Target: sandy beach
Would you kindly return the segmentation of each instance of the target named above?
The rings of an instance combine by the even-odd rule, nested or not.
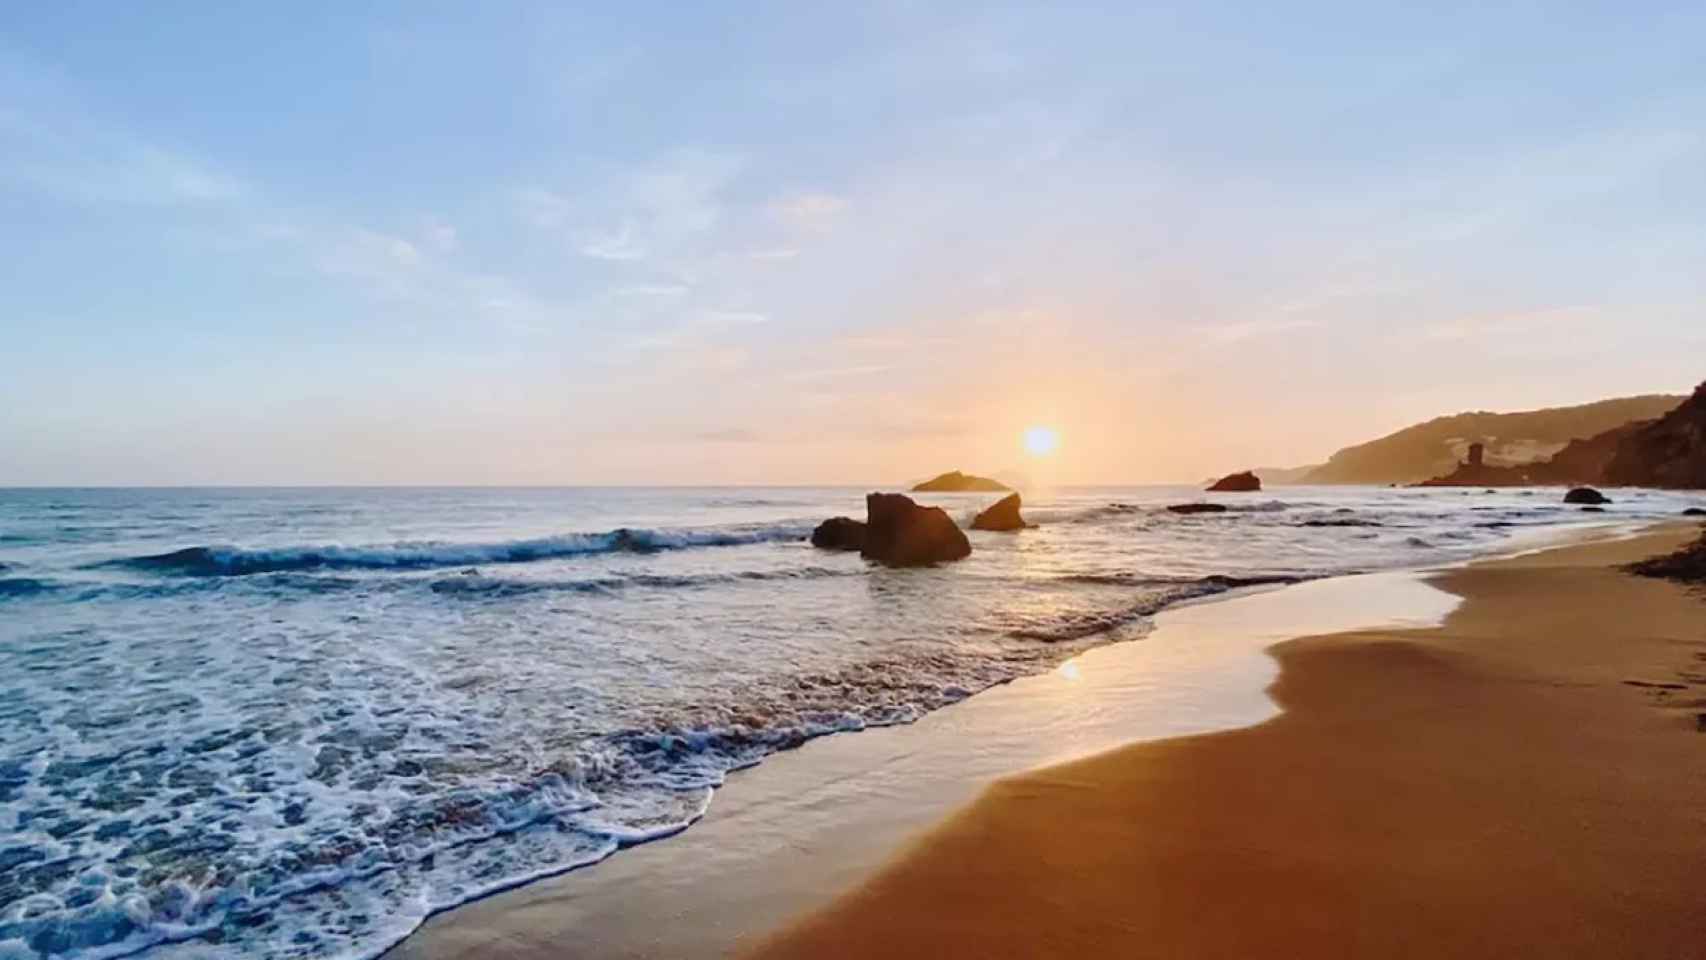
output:
[[[1706,952],[1702,883],[1706,868],[1706,740],[1697,718],[1706,708],[1706,600],[1673,584],[1627,575],[1615,566],[1671,549],[1695,535],[1679,524],[1631,539],[1580,545],[1442,572],[1432,582],[1464,600],[1438,629],[1354,632],[1292,640],[1273,649],[1283,670],[1270,692],[1284,713],[1255,727],[1136,745],[1001,780],[830,905],[786,925],[747,954],[753,957],[1115,956],[1124,957],[1684,957]]]

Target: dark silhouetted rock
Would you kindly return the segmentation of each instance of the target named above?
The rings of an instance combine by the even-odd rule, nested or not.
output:
[[[1693,489],[1706,488],[1706,381],[1682,404],[1653,422],[1643,425],[1620,441],[1604,472],[1604,483],[1619,485]]]
[[[977,515],[971,525],[973,529],[989,531],[1017,531],[1027,526],[1020,513],[1021,499],[1017,492],[1003,498]]]
[[[1706,508],[1690,507],[1683,511],[1683,516],[1706,516]]]
[[[1581,512],[1598,513],[1604,513],[1606,508],[1599,506],[1582,506],[1580,509]]]
[[[1261,481],[1252,471],[1245,471],[1228,475],[1215,482],[1207,490],[1217,492],[1252,492],[1261,490]]]
[[[912,492],[1007,492],[1011,488],[992,479],[962,473],[956,470],[941,475],[916,485],[912,488]]]
[[[867,530],[865,523],[846,517],[835,517],[825,521],[816,527],[811,536],[811,543],[816,547],[835,550],[862,550],[865,546]]]
[[[889,566],[914,566],[959,560],[971,553],[970,542],[945,511],[937,507],[921,507],[905,495],[873,493],[866,496],[867,515],[865,544],[861,551],[863,556]]]
[[[1182,504],[1170,505],[1167,509],[1172,512],[1180,514],[1221,513],[1227,511],[1228,507],[1222,504],[1212,503],[1188,503]]]
[[[1672,553],[1651,558],[1628,565],[1626,569],[1639,575],[1693,583],[1706,582],[1706,533],[1700,538]]]
[[[1579,487],[1568,490],[1563,501],[1568,504],[1582,504],[1597,505],[1609,503],[1612,501],[1593,487]]]

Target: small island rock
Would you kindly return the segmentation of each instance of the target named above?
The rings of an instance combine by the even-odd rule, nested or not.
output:
[[[1261,481],[1251,470],[1243,472],[1226,475],[1206,489],[1212,492],[1253,492],[1261,490]]]
[[[874,493],[867,495],[867,515],[865,544],[861,551],[862,556],[888,566],[917,566],[962,559],[972,551],[969,541],[947,513],[939,507],[921,507],[905,495]]]
[[[1563,501],[1568,504],[1582,504],[1597,505],[1609,503],[1612,501],[1593,487],[1576,487],[1567,492]]]
[[[1020,513],[1021,499],[1017,492],[1003,498],[977,515],[971,525],[973,529],[991,531],[1017,531],[1027,526]]]
[[[954,470],[913,486],[912,492],[1008,492],[1011,488],[993,479],[966,474]]]
[[[1684,510],[1682,516],[1706,516],[1706,508],[1695,507],[1691,507]]]
[[[828,519],[816,527],[811,536],[811,542],[814,547],[835,550],[862,550],[865,546],[867,530],[865,523],[844,516]]]

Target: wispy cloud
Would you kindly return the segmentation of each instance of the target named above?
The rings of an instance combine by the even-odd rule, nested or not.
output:
[[[1424,327],[1418,333],[1418,339],[1436,341],[1485,341],[1490,338],[1535,336],[1543,334],[1553,334],[1578,328],[1601,318],[1604,310],[1591,306],[1567,306],[1529,311],[1461,317]]]
[[[848,208],[848,202],[844,197],[824,192],[807,192],[795,194],[773,201],[769,207],[773,215],[794,228],[824,229]]]
[[[895,366],[891,364],[866,364],[794,371],[784,375],[782,379],[786,381],[804,383],[870,376],[894,370]]]

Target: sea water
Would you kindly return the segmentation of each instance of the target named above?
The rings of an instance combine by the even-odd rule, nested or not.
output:
[[[1455,561],[1509,547],[1520,532],[1677,515],[1684,502],[1671,494],[1621,490],[1605,515],[1563,506],[1560,492],[1288,487],[1257,494],[1209,495],[1228,512],[1179,516],[1165,506],[1205,497],[1186,487],[1073,488],[1027,499],[1032,529],[1015,534],[971,532],[974,555],[948,567],[892,571],[805,542],[814,523],[830,515],[863,515],[860,488],[598,489],[0,490],[0,957],[374,957],[435,911],[683,830],[702,814],[726,774],[818,735],[907,722],[1013,678],[1046,670],[1090,646],[1141,638],[1157,610],[1247,586]],[[924,495],[966,524],[991,495]]]

